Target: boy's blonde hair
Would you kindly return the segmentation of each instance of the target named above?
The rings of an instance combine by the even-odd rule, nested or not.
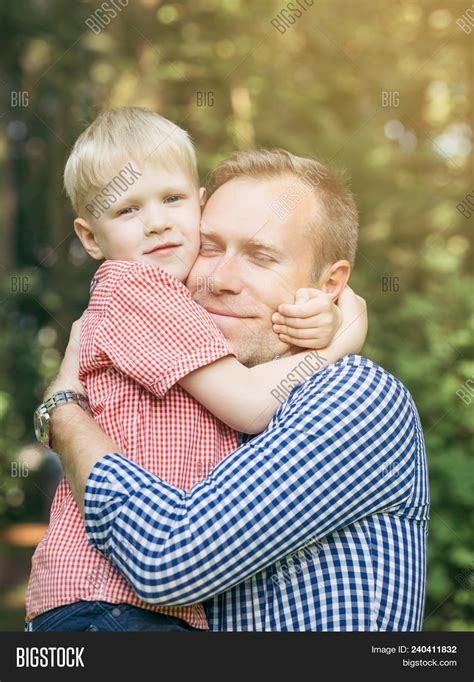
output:
[[[281,218],[285,218],[298,203],[304,194],[312,193],[316,200],[316,212],[308,217],[307,225],[309,237],[314,254],[314,264],[313,281],[317,281],[324,267],[342,259],[347,260],[353,265],[355,258],[358,236],[358,214],[356,204],[350,191],[334,173],[318,161],[297,156],[283,149],[237,151],[217,165],[211,176],[211,193],[215,191],[223,184],[235,178],[244,177],[262,180],[288,176],[292,176],[296,179],[287,192],[269,207]]]
[[[156,113],[145,108],[133,107],[120,107],[102,112],[77,139],[65,166],[64,177],[65,190],[78,216],[84,210],[85,200],[90,191],[103,188],[111,181],[119,165],[131,160],[158,162],[168,168],[183,168],[197,184],[198,180],[196,157],[192,141],[188,133],[175,124]]]

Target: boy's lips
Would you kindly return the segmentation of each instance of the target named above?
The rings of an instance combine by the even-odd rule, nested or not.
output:
[[[172,253],[182,245],[175,243],[168,242],[166,243],[161,243],[144,252],[144,255],[148,255],[151,254],[156,253],[163,256],[168,255]]]

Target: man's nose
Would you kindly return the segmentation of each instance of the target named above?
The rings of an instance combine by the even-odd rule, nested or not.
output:
[[[242,275],[240,265],[238,259],[235,257],[224,256],[220,264],[216,267],[211,276],[212,280],[212,287],[213,293],[231,293],[236,294],[240,293],[243,287]]]

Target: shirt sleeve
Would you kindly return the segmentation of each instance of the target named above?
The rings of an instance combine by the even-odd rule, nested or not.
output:
[[[202,601],[230,588],[291,553],[372,514],[397,511],[411,495],[418,449],[414,405],[406,389],[388,373],[358,366],[331,378],[331,368],[326,368],[308,382],[311,399],[299,393],[278,411],[271,425],[264,433],[243,445],[221,462],[208,477],[187,492],[174,488],[118,454],[108,454],[95,465],[88,480],[85,497],[85,523],[89,541],[109,558],[130,583],[140,599],[153,604],[183,605]]]
[[[105,320],[97,330],[94,341],[95,354],[103,361],[107,359],[120,371],[129,376],[160,398],[176,383],[191,372],[232,353],[227,342],[205,309],[193,301],[187,288],[175,278],[157,267],[138,264],[131,268],[114,289],[107,304]]]

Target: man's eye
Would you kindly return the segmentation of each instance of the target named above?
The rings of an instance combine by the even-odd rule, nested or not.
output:
[[[261,262],[274,262],[274,259],[270,256],[267,254],[258,252],[253,254],[253,258]]]
[[[183,197],[182,195],[171,195],[167,197],[166,196],[165,203],[174,203],[184,198]]]
[[[202,244],[200,248],[200,254],[203,255],[212,255],[217,253],[218,251],[217,247],[213,245],[207,244],[209,245],[203,244]]]

